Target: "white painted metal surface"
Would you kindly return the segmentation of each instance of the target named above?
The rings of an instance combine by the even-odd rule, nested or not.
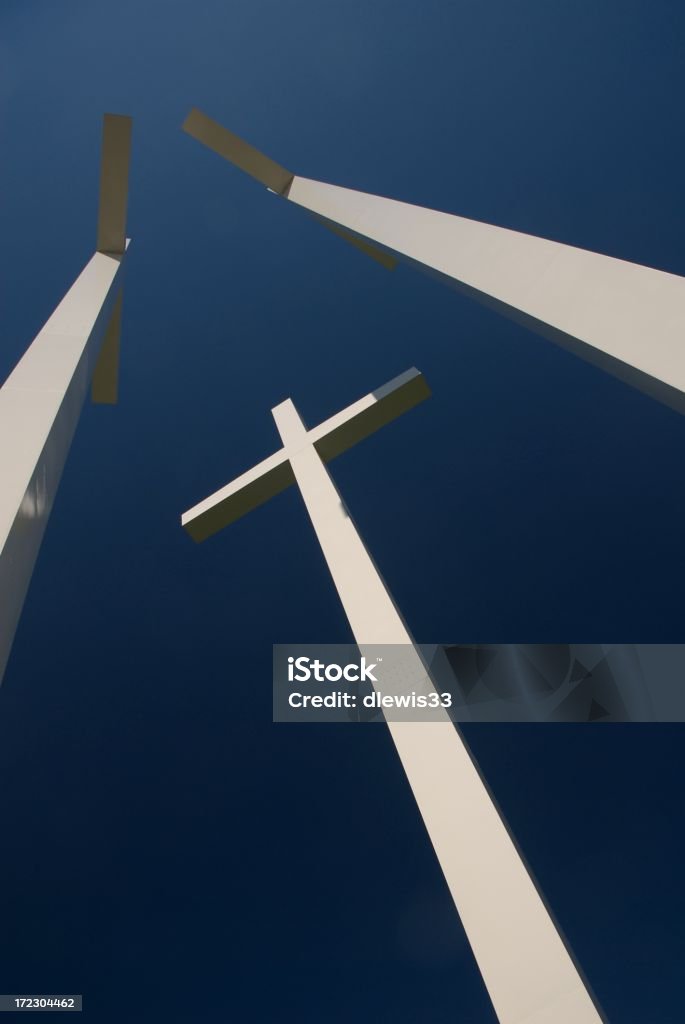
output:
[[[601,1017],[456,728],[445,713],[442,722],[388,722],[388,726],[495,1009],[500,1024],[599,1024]],[[419,679],[428,675],[424,663],[325,466],[321,450],[327,438],[346,431],[346,440],[353,443],[402,410],[411,392],[412,404],[429,393],[421,375],[415,369],[308,432],[290,399],[272,410],[284,448],[185,514],[181,522],[195,539],[203,539],[293,481],[298,485],[361,653],[373,654],[373,644],[398,645],[398,669]],[[265,483],[259,502],[244,498],[261,475]],[[374,406],[381,402],[389,403],[371,427]],[[330,448],[337,453],[335,439]]]
[[[106,114],[103,133],[103,162],[108,155],[115,167],[105,166],[101,181],[99,243],[108,243],[109,251],[95,253],[0,390],[0,681],[3,675],[30,580],[77,422],[97,365],[99,349],[107,331],[111,339],[108,365],[99,370],[101,397],[107,402],[116,397],[116,362],[112,363],[111,345],[118,342],[122,278],[126,247],[124,236],[125,199],[131,120],[125,117]]]
[[[278,193],[314,214],[332,227],[389,255],[423,268],[677,410],[685,412],[685,278],[615,258],[465,218],[284,173]],[[232,135],[228,141],[220,134],[227,130],[206,118],[213,131],[195,132],[193,136],[238,166],[243,167],[236,145],[243,142]]]

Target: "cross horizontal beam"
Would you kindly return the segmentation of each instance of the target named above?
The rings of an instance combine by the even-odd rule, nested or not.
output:
[[[132,118],[124,115],[105,114],[103,120],[102,148],[100,182],[97,240],[96,251],[122,256],[126,247],[126,222],[132,127]]]
[[[290,187],[295,179],[294,174],[202,112],[193,108],[181,127],[189,135],[239,168],[272,191],[287,198]],[[387,269],[392,270],[397,265],[395,257],[376,246],[367,239],[362,238],[325,218],[314,217],[328,230],[340,237]]]
[[[182,127],[185,132],[235,165],[262,184],[279,194],[285,194],[294,177],[294,174],[194,107],[188,115]]]
[[[344,452],[429,396],[430,390],[424,377],[417,369],[412,368],[305,433],[302,443],[313,445],[324,462],[328,462]],[[285,446],[182,515],[182,525],[196,542],[203,541],[279,493],[295,482],[290,460],[293,449]]]
[[[124,254],[126,250],[126,222],[132,127],[132,118],[123,115],[105,114],[103,120],[102,150],[96,251],[116,257]],[[116,404],[118,397],[118,386],[123,290],[120,288],[93,373],[91,387],[91,399],[94,404]]]

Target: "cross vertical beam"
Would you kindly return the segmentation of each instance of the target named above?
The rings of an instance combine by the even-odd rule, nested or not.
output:
[[[441,722],[388,722],[388,727],[495,1010],[501,1024],[601,1024],[602,1018],[458,731],[443,710]],[[198,540],[219,529],[222,516],[228,523],[292,482],[297,483],[361,654],[379,644],[398,645],[398,667],[411,678],[424,678],[428,672],[408,629],[361,538],[324,464],[322,451],[336,452],[335,435],[344,430],[349,441],[366,435],[375,403],[392,402],[394,386],[401,394],[393,409],[399,414],[411,388],[413,404],[429,393],[418,371],[412,371],[314,429],[307,430],[290,398],[272,411],[284,448],[182,516],[182,524]],[[241,498],[260,478],[266,481],[258,502]],[[384,416],[376,415],[376,426],[389,419],[388,406]]]
[[[125,220],[131,126],[131,118],[118,115],[104,115],[98,247],[108,245],[108,251],[97,250],[0,389],[0,637],[0,675],[2,679],[38,553],[85,397],[95,373],[95,401],[116,399],[116,361],[121,303],[120,297],[126,251]],[[104,335],[109,334],[105,368],[97,366]]]

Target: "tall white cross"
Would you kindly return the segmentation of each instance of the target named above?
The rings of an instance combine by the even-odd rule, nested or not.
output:
[[[121,317],[123,271],[128,241],[125,235],[131,129],[131,117],[110,114],[104,116],[96,252],[0,389],[0,682],[3,676],[28,587],[74,432],[89,388],[94,402],[111,404],[117,401],[118,352]]]
[[[388,726],[496,1012],[501,1024],[599,1024],[603,1020],[457,729],[444,711],[439,722],[388,721]],[[426,678],[426,667],[324,464],[429,395],[427,384],[421,374],[413,368],[318,426],[307,430],[290,398],[271,410],[284,447],[181,516],[183,526],[195,541],[202,541],[295,482],[299,488],[361,653],[370,645],[403,645],[403,670],[416,678]]]
[[[185,131],[281,196],[311,212],[330,229],[391,269],[398,259],[418,266],[680,412],[685,412],[685,278],[676,275],[527,234],[295,175],[195,108],[182,125]]]

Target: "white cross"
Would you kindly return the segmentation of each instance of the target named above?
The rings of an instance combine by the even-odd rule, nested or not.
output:
[[[388,726],[495,1009],[501,1024],[601,1024],[601,1017],[457,729],[444,711],[441,722],[388,721]],[[313,429],[307,430],[290,399],[272,410],[284,447],[184,514],[181,523],[196,541],[203,540],[295,482],[300,490],[361,653],[369,645],[401,645],[403,671],[425,679],[426,667],[324,464],[430,394],[423,376],[413,368]]]
[[[677,410],[685,414],[685,277],[543,238],[462,217],[302,177],[291,172],[195,108],[184,121],[183,130],[282,197],[308,211],[325,226],[391,270],[399,259],[424,270]]]
[[[128,243],[125,233],[131,129],[131,117],[110,114],[104,116],[96,251],[5,382],[0,392],[0,681],[5,668],[28,587],[72,439],[88,389],[95,403],[116,403],[123,272]]]

